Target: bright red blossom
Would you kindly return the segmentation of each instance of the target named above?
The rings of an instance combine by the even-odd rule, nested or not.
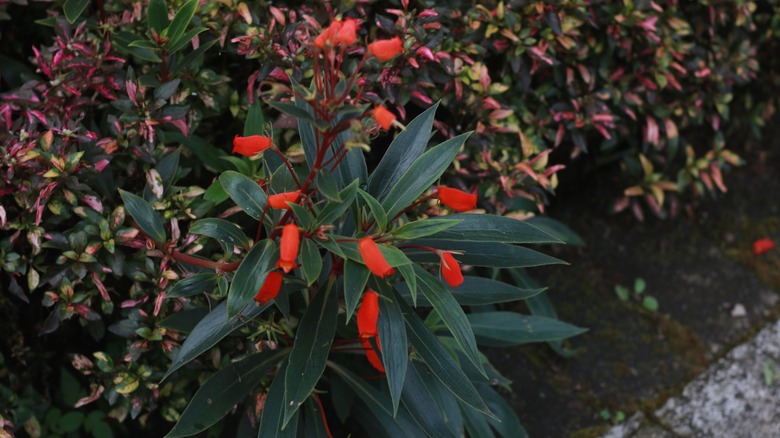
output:
[[[393,123],[397,119],[395,115],[384,107],[380,105],[376,107],[373,111],[373,118],[381,128],[385,130],[389,130]]]
[[[282,193],[268,196],[268,204],[271,208],[278,209],[289,209],[288,202],[292,202],[294,203],[297,201],[301,191],[297,190],[295,191]]]
[[[315,38],[313,44],[320,49],[324,49],[326,45],[344,44],[349,45],[353,44],[357,40],[356,32],[358,28],[358,22],[350,17],[345,20],[335,20]]]
[[[756,240],[753,244],[753,249],[754,255],[759,255],[767,252],[773,250],[776,246],[775,242],[769,238],[764,238]]]
[[[377,322],[379,313],[378,300],[378,294],[368,288],[364,295],[363,300],[357,315],[357,321],[358,331],[361,338],[370,338],[378,335],[377,326]]]
[[[464,279],[459,264],[450,251],[445,251],[440,254],[441,262],[441,271],[443,278],[453,289],[463,283]]]
[[[438,196],[441,202],[450,208],[456,211],[467,211],[476,208],[477,196],[476,194],[470,194],[460,190],[443,186],[441,186],[438,191]]]
[[[282,274],[276,271],[270,271],[267,276],[264,283],[254,298],[254,300],[260,304],[263,305],[274,299],[279,293],[282,283],[283,278]]]
[[[259,135],[255,135],[244,137],[236,135],[233,141],[233,153],[235,153],[246,156],[253,156],[267,149],[271,146],[272,142],[271,138],[269,137]]]
[[[343,21],[343,25],[336,35],[336,39],[337,43],[349,45],[353,44],[357,39],[356,33],[359,28],[357,20],[350,18],[348,18]]]
[[[373,347],[370,342],[370,338],[361,338],[361,343],[363,347],[366,354],[367,359],[372,366],[380,372],[385,373],[385,370],[381,361]],[[381,353],[381,346],[378,335],[374,337],[378,349]]]
[[[403,52],[403,41],[397,36],[394,37],[386,40],[379,40],[367,45],[368,49],[371,54],[381,61],[387,61],[399,54]]]
[[[278,267],[284,270],[285,273],[289,273],[289,271],[297,267],[294,260],[297,258],[300,244],[300,232],[296,224],[288,224],[283,227],[280,245],[280,258],[276,265]]]
[[[395,270],[389,265],[377,244],[369,237],[365,237],[359,241],[358,248],[362,258],[367,268],[375,275],[381,278],[394,274]]]

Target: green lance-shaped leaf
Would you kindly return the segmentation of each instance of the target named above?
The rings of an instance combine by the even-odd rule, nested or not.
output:
[[[228,316],[232,317],[237,314],[244,308],[253,303],[253,299],[265,281],[267,275],[273,268],[279,257],[276,245],[273,241],[269,240],[264,243],[258,242],[246,256],[238,268],[229,289],[227,301]]]
[[[267,200],[266,195],[257,183],[244,175],[234,171],[226,171],[220,175],[219,180],[224,190],[230,197],[245,213],[258,220],[260,219],[266,206]]]
[[[561,260],[527,248],[520,246],[495,242],[474,242],[450,240],[428,239],[411,240],[408,245],[421,246],[427,246],[443,250],[459,251],[463,253],[457,256],[458,261],[467,265],[504,268],[517,267],[531,267],[558,264],[569,264]],[[439,261],[439,256],[430,251],[419,248],[404,249],[405,254],[414,262],[436,263]]]
[[[376,229],[383,230],[387,227],[387,215],[382,206],[375,198],[368,193],[362,190],[363,189],[358,189],[358,194],[361,196],[371,212],[373,220],[375,221]]]
[[[191,21],[198,6],[199,0],[190,0],[182,6],[180,7],[170,24],[165,30],[165,34],[168,38],[167,46],[172,47],[177,45],[184,34]]]
[[[129,213],[140,227],[142,231],[155,241],[161,243],[166,242],[166,234],[161,220],[157,213],[153,210],[152,206],[142,198],[126,191],[119,189],[120,195]]]
[[[388,385],[393,407],[393,415],[397,415],[399,403],[407,374],[409,350],[405,324],[402,312],[396,300],[398,295],[387,294],[383,292],[383,299],[379,299],[379,317],[377,323],[377,327],[381,349],[382,362],[385,369]]]
[[[362,264],[352,260],[347,259],[344,264],[344,274],[343,279],[346,320],[348,324],[360,299],[364,292],[371,272]]]
[[[168,12],[167,7],[164,0],[150,0],[147,12],[147,21],[150,28],[159,34],[169,25]]]
[[[243,130],[243,136],[260,135],[265,135],[265,118],[261,108],[259,99],[255,99],[252,104],[248,105],[246,118]]]
[[[442,412],[423,381],[415,366],[411,362],[407,368],[406,380],[403,389],[403,394],[402,401],[407,408],[414,419],[425,433],[429,436],[434,437],[453,437],[455,436],[446,423]]]
[[[189,436],[205,430],[220,420],[238,403],[242,400],[260,383],[261,379],[279,363],[290,350],[281,350],[267,351],[251,355],[238,362],[233,363],[220,370],[203,383],[192,399],[174,427],[165,437],[170,438]]]
[[[262,306],[253,305],[248,307],[241,315],[228,318],[227,311],[227,302],[223,301],[197,324],[183,343],[176,357],[163,378],[163,380],[175,371],[215,345],[222,339],[249,321],[271,305],[270,303]]]
[[[424,152],[431,136],[431,132],[434,119],[439,103],[437,103],[418,116],[408,124],[406,129],[396,136],[374,171],[368,179],[367,191],[374,196],[377,200],[382,201],[415,160]]]
[[[359,181],[355,180],[342,190],[339,194],[342,202],[329,202],[321,211],[317,218],[317,225],[324,225],[331,224],[342,216],[351,206],[356,196],[359,183]]]
[[[540,229],[546,233],[555,237],[562,242],[570,245],[579,246],[586,246],[585,241],[576,233],[570,228],[564,224],[552,218],[544,216],[535,216],[523,221]]]
[[[286,372],[286,366],[283,364],[274,378],[263,406],[257,438],[294,438],[297,436],[298,418],[298,412],[296,411],[287,426],[282,431],[282,426],[284,410],[286,405],[285,400],[285,389],[284,384]]]
[[[207,236],[217,240],[225,251],[231,251],[234,246],[245,250],[250,245],[250,240],[244,233],[238,225],[223,219],[215,218],[205,218],[197,221],[192,224],[190,228],[190,233]]]
[[[398,228],[390,233],[390,236],[396,239],[407,240],[418,239],[424,237],[431,236],[453,227],[462,221],[459,219],[436,219],[424,219],[407,223]]]
[[[410,343],[419,356],[427,365],[436,378],[463,403],[489,416],[493,416],[466,375],[436,337],[413,310],[402,300],[398,299],[397,301],[404,315],[408,330],[407,332]]]
[[[552,341],[565,339],[585,332],[588,330],[555,319],[538,316],[523,315],[515,312],[498,311],[469,314],[468,319],[479,344],[495,347],[503,347],[519,345],[524,343]]]
[[[338,314],[338,305],[337,294],[331,283],[325,288],[319,290],[312,299],[302,318],[296,334],[295,341],[286,370],[285,383],[285,409],[283,427],[287,425],[290,420],[312,391],[322,375],[335,333]]]
[[[63,6],[64,13],[67,20],[72,25],[78,18],[84,10],[89,3],[89,0],[66,0]]]
[[[414,265],[415,272],[418,278],[418,287],[425,297],[431,304],[450,331],[465,355],[480,372],[485,375],[481,362],[474,335],[466,315],[461,307],[440,281],[418,265]]]
[[[503,282],[480,277],[465,276],[463,283],[455,288],[444,285],[460,305],[468,305],[472,306],[494,304],[509,302],[528,299],[537,295],[545,291],[545,288],[529,289],[520,288]],[[396,288],[409,302],[411,295],[406,285],[400,284]],[[422,306],[430,306],[431,304],[424,298],[417,299],[417,305]]]
[[[323,263],[317,245],[310,239],[302,239],[301,244],[300,255],[301,267],[305,277],[307,280],[307,286],[311,286],[318,278],[321,272]]]
[[[489,242],[537,244],[546,243],[562,243],[562,241],[553,235],[527,222],[507,217],[485,214],[457,214],[445,216],[448,219],[457,219],[461,221],[457,224],[428,237],[434,239],[453,240],[477,242]]]
[[[410,205],[441,176],[454,159],[458,151],[471,133],[469,132],[450,139],[432,148],[415,160],[392,188],[382,202],[389,218],[393,218]]]
[[[195,155],[206,168],[216,172],[222,172],[232,169],[230,163],[223,158],[229,157],[226,152],[216,147],[204,139],[195,135],[185,136],[179,132],[171,131],[165,133],[165,140],[183,144]]]
[[[494,419],[487,419],[491,426],[504,438],[524,438],[528,436],[517,415],[511,405],[499,394],[490,386],[486,384],[481,384],[476,387],[478,391],[485,401],[492,412],[496,413],[498,418],[502,421],[497,421]]]
[[[167,291],[166,298],[189,297],[203,293],[212,293],[217,286],[218,275],[213,272],[202,272],[180,280],[174,284],[172,288]]]
[[[194,38],[201,33],[209,29],[210,28],[199,26],[189,30],[181,36],[178,40],[176,44],[169,45],[169,53],[175,53],[179,51],[187,45],[191,43]]]
[[[192,331],[203,318],[209,313],[209,309],[205,308],[192,308],[194,309],[183,310],[172,314],[161,321],[157,324],[158,326],[174,330],[183,333],[191,333]]]

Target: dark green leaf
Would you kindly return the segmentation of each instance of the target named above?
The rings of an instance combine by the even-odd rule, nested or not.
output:
[[[434,398],[440,410],[444,415],[445,421],[452,432],[458,437],[464,437],[464,427],[460,404],[453,394],[437,380],[425,365],[419,362],[413,362],[417,372],[428,391]]]
[[[400,178],[404,175],[411,165],[425,150],[431,135],[431,131],[436,111],[439,104],[438,102],[418,116],[408,124],[406,129],[396,136],[368,180],[367,191],[380,201],[384,199]]]
[[[158,323],[158,327],[163,327],[183,333],[190,333],[197,325],[209,312],[207,308],[199,308],[201,307],[180,311],[172,314]]]
[[[284,410],[286,405],[285,400],[285,391],[284,384],[287,366],[282,365],[274,378],[265,401],[260,420],[260,426],[258,432],[258,438],[294,438],[297,436],[298,416],[297,410],[294,414],[287,427],[282,430],[282,423]]]
[[[63,432],[68,433],[74,432],[80,428],[85,417],[84,413],[77,411],[72,411],[65,414],[60,418],[59,422],[59,426]]]
[[[545,288],[533,289],[522,289],[503,282],[480,277],[465,276],[462,284],[455,288],[444,285],[460,305],[483,305],[509,302],[528,299],[537,295],[545,291]],[[398,285],[397,290],[406,298],[411,298],[410,294],[406,285]],[[430,306],[430,303],[425,299],[418,299],[417,304],[421,306]]]
[[[282,164],[272,173],[270,184],[271,193],[282,193],[294,191],[300,188],[295,181],[292,174],[286,165]]]
[[[504,347],[518,345],[526,343],[560,340],[584,333],[586,330],[555,319],[537,316],[522,315],[518,313],[502,311],[469,314],[468,319],[479,344],[496,347]]]
[[[395,239],[406,240],[416,239],[432,235],[441,232],[458,224],[462,220],[456,219],[425,219],[407,223],[390,233],[390,236]]]
[[[151,205],[142,198],[126,191],[119,189],[120,195],[128,212],[133,218],[143,232],[156,242],[163,243],[167,240],[163,224],[158,214],[153,209]]]
[[[226,171],[220,175],[219,180],[223,188],[234,202],[246,213],[257,220],[261,218],[267,202],[266,195],[257,183],[244,175],[233,171]]]
[[[351,319],[354,311],[365,289],[370,273],[368,269],[363,265],[352,260],[346,259],[344,265],[344,277],[343,275],[345,310],[347,324]]]
[[[193,135],[186,137],[179,132],[165,132],[165,140],[184,144],[201,162],[206,168],[216,172],[221,172],[229,170],[232,168],[222,157],[228,157],[227,153],[211,144],[203,138]]]
[[[162,178],[164,190],[167,191],[175,180],[176,173],[179,169],[180,149],[178,149],[158,162],[156,169]]]
[[[404,384],[402,400],[412,416],[425,433],[429,436],[434,437],[455,437],[446,423],[438,405],[422,380],[414,365],[410,364],[407,368],[406,380]]]
[[[154,43],[150,41],[143,39],[137,39],[128,44],[128,48],[137,48],[150,51],[156,53],[159,51],[158,46]]]
[[[328,170],[324,169],[317,173],[315,181],[318,191],[327,199],[334,202],[341,202],[343,201],[339,193],[337,183],[332,174]]]
[[[367,179],[367,165],[362,150],[358,148],[353,148],[347,152],[346,156],[339,165],[338,169],[341,175],[341,185],[345,186],[353,181],[358,180],[360,185],[364,184]]]
[[[298,130],[308,166],[312,169],[317,153],[318,146],[316,140],[314,127],[310,121],[313,120],[313,109],[304,99],[296,99],[294,103],[296,108],[301,111],[298,112],[301,117],[296,116],[298,123]],[[302,88],[298,83],[291,78],[291,82],[294,88]]]
[[[392,402],[394,415],[397,414],[401,393],[405,385],[405,379],[407,375],[408,357],[408,343],[403,315],[398,305],[395,301],[397,296],[392,294],[388,295],[383,294],[383,299],[379,299],[379,317],[377,326],[381,348],[383,365],[385,369]]]
[[[342,216],[350,207],[356,196],[358,187],[359,181],[355,180],[341,191],[338,196],[344,201],[342,202],[329,202],[322,210],[317,218],[317,224],[322,225],[331,224]]]
[[[65,16],[67,20],[72,25],[76,20],[82,13],[86,7],[89,3],[89,0],[66,0],[63,7]]]
[[[402,286],[406,292],[410,296],[412,304],[416,307],[418,305],[417,290],[417,277],[414,270],[414,264],[408,265],[402,265],[398,267],[398,269],[405,283]]]
[[[302,318],[296,334],[295,342],[290,357],[285,378],[285,409],[283,426],[287,424],[313,390],[324,370],[326,362],[335,333],[338,315],[338,295],[331,284],[316,292]]]
[[[206,218],[195,221],[190,228],[190,233],[207,236],[217,240],[224,250],[228,253],[232,253],[233,247],[237,247],[241,249],[245,249],[250,245],[250,240],[244,233],[238,225],[223,219],[215,218]]]
[[[274,265],[278,259],[278,251],[274,241],[269,240],[264,243],[259,242],[249,251],[239,266],[231,283],[227,299],[228,317],[232,317],[237,314],[246,307],[254,303],[253,299],[265,281],[267,274],[273,269]]]
[[[167,46],[172,47],[177,45],[191,21],[198,6],[199,0],[190,0],[179,8],[169,26],[165,29],[165,33],[168,38]]]
[[[149,27],[155,31],[158,35],[169,25],[168,12],[167,7],[164,0],[150,0],[147,12],[147,20]]]
[[[400,177],[395,185],[390,190],[386,197],[382,200],[382,204],[391,220],[398,214],[418,199],[421,194],[435,182],[452,162],[460,148],[471,133],[469,132],[447,140],[427,151],[413,162],[405,173]]]
[[[530,267],[557,264],[568,264],[558,259],[521,246],[492,242],[486,243],[449,240],[427,239],[409,241],[410,245],[421,246],[428,246],[442,250],[463,251],[456,258],[463,264],[476,266],[499,267]],[[409,248],[404,251],[412,261],[434,263],[439,262],[439,256],[427,250],[416,248]]]
[[[260,135],[265,135],[265,120],[264,115],[260,106],[260,99],[255,98],[253,102],[248,106],[246,119],[243,130],[243,136]]]
[[[168,377],[172,373],[218,343],[223,338],[245,324],[271,305],[269,304],[261,306],[253,305],[240,315],[228,318],[227,313],[227,302],[224,301],[200,321],[183,343],[177,355],[163,379]]]
[[[316,220],[308,208],[298,204],[288,203],[288,205],[293,212],[301,228],[305,230],[313,230],[316,224]]]
[[[431,304],[447,327],[462,350],[475,367],[484,374],[476,344],[475,338],[465,314],[461,307],[440,281],[418,265],[414,265],[415,272],[418,278],[418,287],[425,297]]]
[[[271,350],[251,355],[238,362],[232,363],[218,371],[201,385],[174,427],[165,437],[171,438],[189,436],[207,429],[225,416],[232,408],[249,394],[260,382],[262,378],[281,361],[290,350]]]
[[[300,121],[301,120],[309,122],[313,122],[314,120],[313,116],[305,109],[304,105],[298,105],[298,99],[296,99],[296,103],[278,102],[268,102],[269,105],[274,108],[285,114],[290,115],[294,117]],[[304,102],[305,105],[309,105]]]
[[[528,436],[514,410],[501,395],[488,385],[483,384],[476,387],[478,391],[492,412],[494,412],[501,421],[497,421],[493,419],[488,419],[489,424],[504,438],[524,438]]]
[[[315,243],[310,239],[303,239],[301,242],[300,257],[303,273],[307,280],[307,286],[311,286],[318,278],[322,269],[322,257],[320,256],[319,249]]]
[[[158,87],[154,91],[154,98],[157,99],[167,100],[175,93],[181,81],[180,79],[175,79],[165,83]]]
[[[197,27],[192,29],[191,29],[185,33],[179,38],[177,43],[172,45],[169,44],[169,53],[175,53],[179,51],[183,48],[188,44],[191,44],[192,41],[197,35],[209,29],[206,27]]]
[[[213,272],[202,272],[180,280],[173,285],[166,295],[166,298],[189,297],[205,293],[213,293],[217,286],[218,275]]]
[[[487,407],[468,378],[451,356],[444,348],[437,338],[414,312],[402,299],[396,299],[403,313],[408,328],[407,335],[412,346],[419,356],[427,365],[436,378],[454,395],[462,402],[487,415],[492,415]]]
[[[461,411],[465,420],[464,422],[469,436],[473,437],[490,438],[495,436],[490,427],[490,425],[486,416],[466,406],[461,405]]]
[[[458,219],[462,221],[454,226],[429,237],[429,238],[448,240],[456,240],[478,242],[526,243],[562,243],[559,239],[532,225],[526,221],[522,221],[507,217],[485,214],[457,214],[445,216],[448,219]]]
[[[586,246],[585,241],[576,233],[563,223],[546,216],[535,216],[523,221],[540,229],[546,233],[553,236],[564,243],[576,246]]]
[[[325,417],[324,413],[322,412],[314,399],[311,396],[304,404],[305,411],[304,420],[303,422],[304,426],[303,436],[307,438],[327,438],[329,434],[325,427],[323,420]]]
[[[385,230],[387,223],[387,215],[382,206],[375,198],[368,193],[362,190],[363,189],[358,189],[358,193],[363,199],[366,204],[369,208],[372,214],[376,229]]]

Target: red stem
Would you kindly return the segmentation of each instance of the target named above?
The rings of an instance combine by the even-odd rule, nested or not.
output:
[[[333,438],[333,436],[330,430],[320,398],[318,394],[314,393],[313,395],[316,402],[320,410],[323,423],[324,423],[325,430],[328,438]]]
[[[224,262],[217,262],[192,256],[181,252],[177,250],[174,250],[170,252],[171,257],[176,260],[188,264],[205,268],[214,269],[225,272],[231,272],[237,270],[242,261],[228,263]]]

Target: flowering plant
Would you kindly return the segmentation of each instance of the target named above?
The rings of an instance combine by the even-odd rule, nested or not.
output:
[[[215,205],[229,204],[219,218],[210,217],[193,220],[186,235],[169,233],[153,207],[154,192],[140,196],[121,191],[126,210],[146,239],[147,247],[161,255],[165,264],[179,263],[181,279],[161,295],[188,307],[200,302],[199,297],[227,297],[206,314],[190,309],[192,327],[163,379],[198,369],[201,355],[232,333],[241,333],[252,342],[203,383],[168,436],[186,436],[205,430],[230,412],[237,403],[248,401],[241,415],[259,430],[258,436],[296,435],[296,429],[329,436],[335,420],[352,429],[346,418],[355,418],[365,430],[382,430],[390,436],[462,436],[465,430],[482,437],[492,427],[502,436],[517,436],[523,431],[516,416],[494,387],[509,385],[479,351],[477,345],[504,346],[563,339],[582,330],[551,318],[492,310],[490,305],[534,297],[543,289],[518,287],[479,275],[483,268],[519,268],[560,263],[557,259],[517,244],[561,243],[559,239],[539,227],[509,218],[479,213],[461,214],[477,207],[476,195],[435,183],[457,156],[469,134],[458,135],[428,149],[437,104],[422,113],[398,133],[374,171],[369,174],[363,154],[373,137],[399,123],[366,89],[361,69],[365,64],[386,62],[404,50],[399,37],[385,38],[361,48],[354,34],[358,24],[347,19],[327,26],[308,48],[316,68],[308,86],[289,76],[289,86],[262,94],[263,102],[297,123],[298,138],[272,138],[264,125],[260,102],[254,95],[243,134],[234,138],[234,153],[250,158],[243,171],[224,171],[204,195]],[[462,306],[480,306],[481,312],[467,313]],[[295,152],[298,142],[304,153],[301,161]]]

